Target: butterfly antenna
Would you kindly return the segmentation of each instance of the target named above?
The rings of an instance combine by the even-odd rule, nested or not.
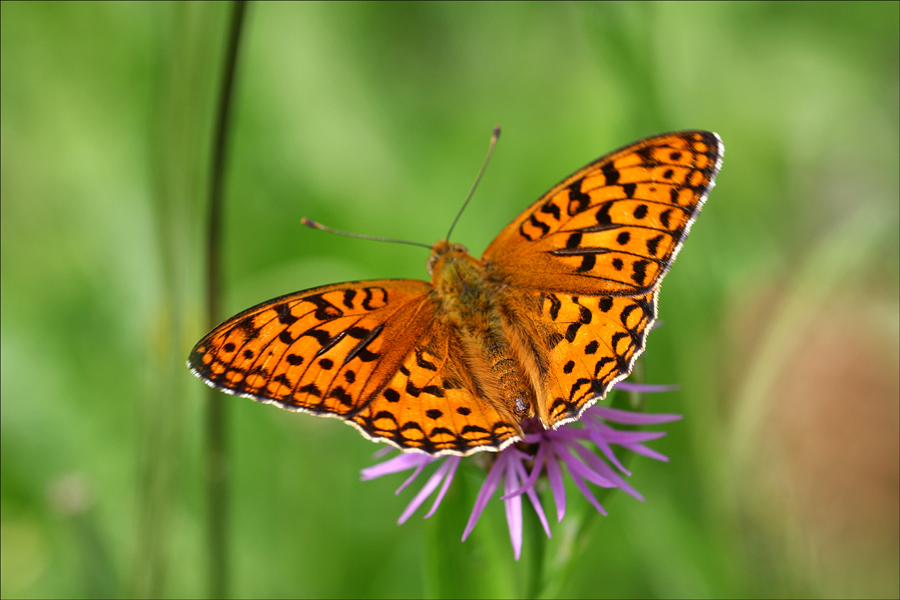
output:
[[[397,243],[417,246],[431,249],[430,245],[412,241],[396,239],[370,235],[353,233],[335,229],[303,217],[301,220],[301,224],[312,228],[348,237],[383,242]]]
[[[493,130],[487,154],[479,172],[467,197],[452,224],[445,239],[449,241],[451,234],[467,205],[471,199],[483,175],[490,160],[501,132],[500,126],[495,126]]]

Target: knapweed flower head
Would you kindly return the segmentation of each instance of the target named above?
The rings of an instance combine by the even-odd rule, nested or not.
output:
[[[504,503],[515,559],[519,559],[522,546],[522,497],[527,496],[549,538],[551,531],[535,485],[546,476],[555,506],[557,519],[560,523],[565,516],[566,500],[564,481],[566,473],[584,497],[603,515],[607,514],[588,484],[603,488],[617,488],[643,502],[643,497],[623,478],[632,474],[614,454],[613,445],[661,461],[668,458],[646,446],[645,442],[665,436],[665,432],[647,432],[616,429],[613,425],[637,426],[658,424],[681,419],[680,415],[643,413],[594,405],[585,410],[580,420],[555,430],[546,430],[537,419],[529,419],[522,424],[525,435],[522,441],[496,453],[479,492],[462,538],[466,541],[501,482],[504,488],[500,498]],[[464,456],[434,457],[416,453],[402,453],[362,471],[362,479],[367,480],[398,472],[414,470],[397,490],[398,494],[417,479],[427,466],[436,462],[440,463],[400,516],[397,524],[402,524],[438,490],[425,518],[432,516],[440,505]],[[664,391],[672,387],[619,383],[617,389],[642,393]]]

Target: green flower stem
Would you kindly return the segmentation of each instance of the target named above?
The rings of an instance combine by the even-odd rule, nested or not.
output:
[[[591,504],[576,494],[566,493],[569,499],[566,514],[562,522],[555,525],[551,522],[554,538],[546,557],[543,557],[541,572],[543,576],[539,586],[531,589],[528,597],[539,598],[551,598],[560,597],[563,593],[565,585],[587,546],[594,521],[599,514]],[[645,405],[644,394],[637,392],[626,392],[618,391],[613,394],[610,406],[629,410],[642,411]],[[644,368],[642,360],[638,360],[635,365],[630,380],[644,383]],[[550,510],[554,505],[548,488],[542,495],[544,500],[543,504],[548,513],[548,517],[555,521],[555,510]],[[614,446],[613,449],[622,464],[627,467],[633,457],[633,453]],[[595,495],[601,505],[616,488],[594,489]],[[621,426],[622,429],[637,428],[630,426]],[[571,502],[576,498],[581,498],[576,502]]]
[[[527,586],[523,598],[537,598],[546,584],[546,578],[545,566],[547,554],[548,539],[538,516],[527,496],[523,496],[523,538],[522,567],[527,568],[526,581]],[[553,506],[552,503],[542,502],[548,522],[556,515],[547,509]]]

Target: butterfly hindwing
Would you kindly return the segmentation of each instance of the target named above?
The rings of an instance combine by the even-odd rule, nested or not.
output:
[[[356,425],[370,436],[385,439],[401,448],[417,450],[431,454],[467,454],[481,450],[499,450],[520,437],[521,430],[515,419],[502,406],[491,401],[490,394],[479,388],[466,364],[465,351],[456,331],[440,317],[440,312],[429,327],[421,332],[415,345],[395,374],[377,397],[351,418]]]
[[[521,362],[531,365],[529,372],[538,399],[536,415],[548,427],[554,428],[578,418],[584,409],[605,396],[611,387],[630,373],[634,362],[644,349],[648,332],[656,317],[656,291],[642,296],[578,296],[554,292],[518,293],[514,296],[502,295],[504,326],[510,338],[516,340]]]
[[[505,228],[484,253],[483,258],[489,273],[513,287],[585,295],[641,295],[654,290],[670,266],[710,190],[721,163],[723,148],[718,135],[709,132],[689,131],[661,135],[640,141],[610,154],[581,169],[554,187]]]
[[[630,373],[636,359],[644,350],[648,331],[656,317],[656,291],[643,296],[631,297],[604,296],[600,297],[582,297],[553,293],[544,293],[540,321],[555,332],[551,337],[553,344],[549,351],[549,361],[555,393],[546,397],[547,423],[554,427],[578,418],[583,410],[606,395],[611,387]]]

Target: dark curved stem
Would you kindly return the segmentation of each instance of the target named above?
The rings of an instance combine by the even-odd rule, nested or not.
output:
[[[237,69],[238,53],[246,6],[246,1],[238,0],[233,5],[213,141],[209,204],[207,272],[207,294],[209,327],[216,325],[221,317],[219,310],[221,263],[221,227],[224,179],[235,74]],[[222,599],[228,595],[229,554],[228,537],[227,422],[224,404],[219,393],[211,388],[207,408],[206,433],[206,473],[208,516],[209,596]]]

